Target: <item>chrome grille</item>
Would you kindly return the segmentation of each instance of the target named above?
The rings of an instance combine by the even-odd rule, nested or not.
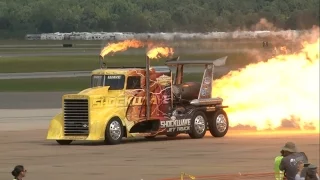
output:
[[[89,133],[89,123],[88,104],[88,100],[86,99],[65,99],[64,102],[64,134],[67,135],[88,135]]]

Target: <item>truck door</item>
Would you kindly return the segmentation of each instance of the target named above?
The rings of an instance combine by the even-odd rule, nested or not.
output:
[[[167,119],[167,114],[170,110],[172,106],[171,95],[171,72],[158,72],[151,70],[149,79],[150,83],[150,106],[151,104],[150,111],[151,119]],[[141,72],[136,74],[128,76],[127,81],[127,87],[126,91],[128,102],[128,106],[126,116],[129,121],[137,121],[146,119],[146,100],[145,91],[146,85],[145,80],[145,72]]]
[[[146,79],[142,76],[138,74],[134,74],[127,77],[126,91],[127,109],[126,116],[129,122],[130,121],[137,121],[145,119],[145,109],[146,111],[145,104],[145,93],[144,91],[142,82]]]
[[[150,83],[151,103],[151,109],[150,107],[151,112],[150,114],[152,119],[160,119],[160,120],[169,118],[168,117],[168,112],[170,112],[172,106],[171,91],[171,82],[172,84],[171,76],[171,72],[153,72],[150,78],[151,82]]]

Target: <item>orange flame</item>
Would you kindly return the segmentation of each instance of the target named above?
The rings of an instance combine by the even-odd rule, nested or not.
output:
[[[108,43],[108,45],[103,48],[100,54],[101,57],[103,57],[109,54],[110,53],[116,53],[114,52],[124,51],[128,49],[129,48],[139,48],[144,46],[144,43],[140,41],[136,40],[126,40],[121,42],[115,43]]]
[[[281,46],[283,47],[280,47],[280,51],[281,51],[285,54],[289,53],[288,52],[287,48],[285,46]]]
[[[265,62],[260,62],[256,64],[251,64],[239,71],[233,71],[221,79],[215,80],[213,90],[213,95],[224,98],[224,103],[230,107],[226,109],[228,114],[231,127],[242,125],[254,127],[258,130],[276,129],[282,127],[283,120],[287,120],[293,122],[296,127],[305,130],[311,127],[319,133],[319,37],[315,43],[304,43],[303,48],[300,52],[292,54],[285,54],[279,55]]]
[[[153,48],[147,52],[147,56],[151,59],[158,59],[162,57],[167,57],[173,55],[174,51],[173,52],[173,48],[165,47],[156,47],[154,48]]]
[[[279,51],[277,47],[274,48],[275,53],[278,54],[288,54],[289,51],[288,50],[286,46],[281,46],[279,49]]]

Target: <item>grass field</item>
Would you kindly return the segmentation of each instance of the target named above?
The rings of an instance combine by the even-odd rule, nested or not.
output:
[[[34,47],[25,48],[27,47],[22,47],[20,48],[0,48],[0,55],[13,54],[21,54],[39,53],[43,53],[47,52],[49,53],[56,52],[54,53],[67,52],[94,52],[98,54],[99,54],[100,50],[100,48],[93,48],[87,47],[81,48],[83,47],[71,48],[52,47],[40,47],[42,48]]]
[[[266,39],[222,39],[204,40],[206,39],[200,40],[182,40],[158,41],[152,40],[156,44],[164,44],[171,47],[176,48],[180,47],[187,48],[206,48],[210,49],[223,48],[232,48],[230,49],[239,48],[262,48],[262,41],[270,41],[269,43],[270,47],[278,46],[282,46],[286,45],[287,46],[291,43],[287,43],[278,39],[272,39],[274,40]],[[115,41],[109,41],[101,40],[103,41],[93,40],[60,40],[36,40],[32,41],[24,40],[0,40],[0,48],[11,48],[13,47],[17,49],[22,48],[62,48],[62,44],[71,44],[75,47],[82,48],[95,48],[100,49],[110,43]]]
[[[100,40],[0,40],[0,45],[27,45],[31,44],[36,45],[59,44],[65,43],[69,43],[81,45],[86,44],[105,44],[109,42],[114,42],[116,41]],[[183,39],[171,40],[151,40],[154,42],[166,42],[174,44],[175,43],[186,43],[190,44],[191,43],[201,43],[201,44],[213,42],[211,43],[219,43],[219,42],[223,43],[227,43],[229,44],[233,42],[237,43],[254,44],[260,43],[263,41],[270,41],[270,39],[262,38],[258,39],[254,38],[230,39],[187,39],[181,40]],[[279,42],[274,39],[271,41]]]
[[[54,91],[80,91],[86,88],[90,87],[90,77],[75,77],[73,78],[52,78],[26,79],[0,80],[0,92],[34,92],[39,91],[37,92]],[[185,81],[197,81],[201,82],[202,74],[187,74],[183,77]]]
[[[77,55],[75,56],[71,55],[69,56],[37,56],[15,57],[4,57],[0,58],[0,73],[42,72],[55,71],[81,71],[85,70],[90,71],[99,67],[98,55]],[[213,53],[211,54],[179,54],[181,60],[213,60],[224,56],[228,56],[227,63],[226,65],[231,68],[238,68],[255,61],[256,60],[254,56],[250,54],[242,53]],[[114,55],[116,56],[106,57],[107,66],[145,66],[145,55]],[[157,60],[152,60],[151,63],[153,65],[164,65],[164,59]]]

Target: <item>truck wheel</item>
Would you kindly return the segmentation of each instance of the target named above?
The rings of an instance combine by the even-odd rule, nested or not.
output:
[[[193,118],[191,120],[191,132],[189,134],[190,137],[194,139],[196,139],[203,138],[206,132],[207,128],[207,120],[206,116],[203,112],[199,111],[197,111],[193,116]]]
[[[67,145],[71,144],[72,140],[56,140],[58,144],[63,145]]]
[[[223,109],[219,109],[214,113],[213,117],[209,123],[209,129],[212,136],[217,137],[223,137],[227,133],[229,126],[228,117],[226,113]]]
[[[123,135],[123,128],[121,120],[116,118],[112,118],[108,123],[106,127],[105,134],[105,143],[111,145],[115,145],[121,143]]]

